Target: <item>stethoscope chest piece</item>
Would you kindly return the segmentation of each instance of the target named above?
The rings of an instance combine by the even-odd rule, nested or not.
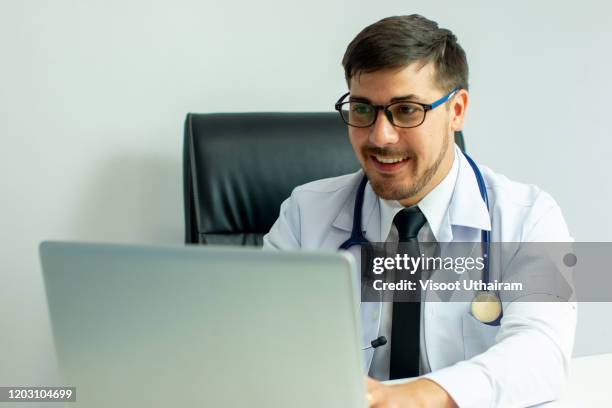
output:
[[[471,303],[471,314],[479,321],[484,324],[492,326],[499,326],[503,315],[502,304],[499,297],[496,293],[488,291],[483,291],[476,294]],[[366,259],[371,259],[373,253],[372,246],[366,238],[362,229],[362,214],[365,190],[368,180],[365,174],[361,180],[356,193],[355,200],[352,231],[350,237],[340,245],[339,249],[346,250],[353,246],[361,246],[366,248]],[[484,179],[477,165],[468,155],[464,153],[465,157],[472,168],[478,185],[481,196],[488,210],[489,206],[488,196]],[[484,249],[485,266],[483,270],[483,281],[490,284],[489,265],[490,230],[482,230],[482,235],[481,242]]]
[[[474,298],[471,303],[471,313],[476,319],[485,324],[494,324],[500,320],[502,313],[502,305],[498,296],[491,292],[483,291],[485,292],[479,292]]]

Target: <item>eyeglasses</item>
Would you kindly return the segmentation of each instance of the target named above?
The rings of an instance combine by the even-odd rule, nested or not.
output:
[[[359,128],[365,128],[373,125],[378,117],[378,113],[381,109],[385,114],[390,123],[399,128],[411,128],[419,126],[424,122],[427,112],[447,102],[461,88],[456,88],[440,99],[430,104],[424,104],[416,102],[404,101],[400,101],[389,104],[385,106],[381,105],[375,105],[358,100],[342,102],[351,92],[345,94],[335,103],[335,108],[339,113],[342,119],[347,125]]]

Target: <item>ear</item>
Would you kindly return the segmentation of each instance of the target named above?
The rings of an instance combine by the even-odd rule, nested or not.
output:
[[[450,102],[451,119],[450,124],[452,133],[453,132],[459,131],[463,130],[465,120],[466,112],[468,106],[469,100],[469,94],[467,90],[461,89],[455,94]]]

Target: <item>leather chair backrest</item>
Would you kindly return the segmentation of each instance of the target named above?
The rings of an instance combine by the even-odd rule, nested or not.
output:
[[[267,233],[278,216],[280,205],[296,186],[318,179],[346,174],[356,171],[359,167],[348,138],[347,127],[335,112],[327,113],[250,113],[188,114],[185,124],[183,168],[185,223],[185,242],[192,244],[261,245],[263,236]],[[455,141],[463,148],[463,137],[458,133]]]

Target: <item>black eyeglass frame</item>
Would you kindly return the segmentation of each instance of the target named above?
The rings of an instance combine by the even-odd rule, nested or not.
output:
[[[408,100],[404,101],[399,101],[386,105],[376,105],[365,102],[361,102],[373,107],[375,111],[372,123],[364,126],[358,126],[348,123],[342,114],[342,105],[353,103],[351,101],[341,102],[351,93],[348,92],[341,96],[334,105],[344,123],[350,126],[358,128],[366,128],[372,126],[376,121],[378,117],[378,112],[381,110],[385,112],[385,115],[391,124],[399,128],[412,128],[420,126],[425,121],[427,112],[443,104],[452,98],[461,88],[458,87],[454,89],[446,95],[431,104],[425,104]],[[416,125],[412,126],[401,126],[394,124],[392,112],[388,109],[389,107],[401,103],[409,103],[418,105],[423,108],[424,112],[422,121]]]

